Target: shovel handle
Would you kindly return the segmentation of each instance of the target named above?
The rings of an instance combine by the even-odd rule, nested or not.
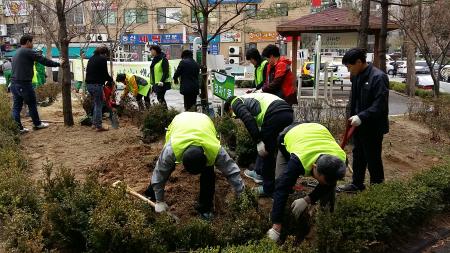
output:
[[[356,128],[356,127],[351,125],[349,121],[348,123],[347,121],[346,128],[344,135],[340,144],[340,147],[343,149],[347,144],[354,132]]]

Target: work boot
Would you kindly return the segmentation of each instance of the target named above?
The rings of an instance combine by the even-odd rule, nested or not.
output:
[[[41,124],[37,126],[35,126],[34,125],[33,130],[37,130],[44,129],[49,127],[49,124],[47,123],[41,122]]]
[[[336,188],[336,192],[340,193],[341,192],[352,193],[356,193],[356,192],[365,190],[365,186],[359,187],[354,184],[346,184],[348,185],[343,185],[339,186]]]
[[[246,169],[244,172],[244,175],[249,178],[253,180],[255,183],[260,184],[264,181],[263,180],[262,176],[258,175],[254,170],[250,170]]]

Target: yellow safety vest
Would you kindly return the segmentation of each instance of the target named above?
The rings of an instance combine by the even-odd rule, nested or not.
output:
[[[159,62],[154,65],[154,76],[155,80],[152,80],[151,81],[152,85],[157,84],[162,81],[162,83],[163,81],[164,83],[168,82],[172,82],[172,68],[169,63],[169,72],[168,76],[166,80],[161,80],[163,75],[162,63],[163,59],[162,58]],[[150,75],[150,78],[152,79],[152,75]]]
[[[263,72],[264,68],[266,65],[268,61],[267,60],[263,60],[260,65],[257,67],[256,71],[255,82],[256,86],[260,85],[263,81],[264,78],[263,78],[266,73]]]
[[[258,126],[260,129],[263,123],[266,112],[271,103],[277,100],[282,100],[282,99],[275,95],[268,93],[250,93],[236,98],[232,100],[231,104],[233,105],[236,100],[239,99],[244,103],[244,99],[248,98],[252,98],[257,100],[260,104],[260,107],[261,111],[255,118]]]
[[[215,164],[216,158],[221,147],[220,142],[217,137],[217,132],[211,119],[205,114],[194,112],[184,112],[175,116],[168,128],[165,140],[167,144],[170,140],[176,159],[176,163],[181,163],[184,151],[191,145],[202,147],[207,160],[207,166],[211,166]]]
[[[132,88],[136,86],[134,86],[135,84],[138,88],[138,94],[140,94],[143,96],[147,96],[151,88],[151,84],[150,86],[149,81],[147,78],[141,76],[137,76],[147,81],[147,85],[143,86],[138,84],[136,80],[136,76],[138,75],[132,75],[126,74],[126,81],[128,88],[129,91],[134,92],[134,88]],[[135,95],[137,94],[132,94]]]
[[[300,159],[305,171],[305,176],[310,176],[311,174],[312,166],[321,154],[334,155],[344,162],[346,161],[346,153],[338,144],[327,128],[317,123],[304,123],[296,126],[287,132],[284,138],[284,144],[288,152],[296,155]]]

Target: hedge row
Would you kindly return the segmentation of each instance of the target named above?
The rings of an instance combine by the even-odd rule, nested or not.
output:
[[[389,89],[396,91],[400,93],[406,93],[406,84],[401,82],[391,81],[389,83]],[[423,98],[431,98],[433,95],[432,91],[418,88],[416,88],[415,91],[415,95],[420,97]]]

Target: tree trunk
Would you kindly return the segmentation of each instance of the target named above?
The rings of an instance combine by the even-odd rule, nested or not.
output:
[[[51,59],[52,57],[52,42],[51,38],[48,37],[50,36],[45,36],[45,42],[47,51],[46,52],[46,58]],[[46,67],[46,83],[53,83],[53,72],[52,67]]]
[[[379,64],[380,70],[381,70],[386,73],[386,61],[387,41],[387,29],[389,5],[388,0],[382,0],[381,6],[382,10],[382,16],[380,33],[380,37],[379,48],[373,50],[379,50]]]
[[[405,45],[406,51],[407,63],[406,89],[407,93],[410,97],[414,97],[415,95],[416,74],[415,73],[415,58],[416,48],[414,44],[409,38],[408,36],[405,36]]]
[[[360,18],[360,27],[358,39],[358,46],[359,48],[368,49],[368,30],[369,26],[370,10],[370,0],[362,0],[362,8]]]
[[[201,71],[201,92],[200,96],[202,105],[203,108],[207,108],[208,104],[208,80],[207,63],[207,59],[208,37],[208,16],[204,14],[203,24],[202,31],[201,29],[202,34],[201,39],[202,37],[202,50]],[[207,7],[204,8],[207,10]]]
[[[67,28],[66,19],[64,11],[64,6],[62,0],[56,0],[56,6],[59,25],[59,29],[58,38],[60,45],[60,52],[63,63],[61,67],[62,69],[62,92],[63,106],[64,124],[67,126],[73,126],[74,124],[73,116],[72,112],[71,93],[71,80],[69,60],[68,49],[69,51],[69,41],[67,38]]]

